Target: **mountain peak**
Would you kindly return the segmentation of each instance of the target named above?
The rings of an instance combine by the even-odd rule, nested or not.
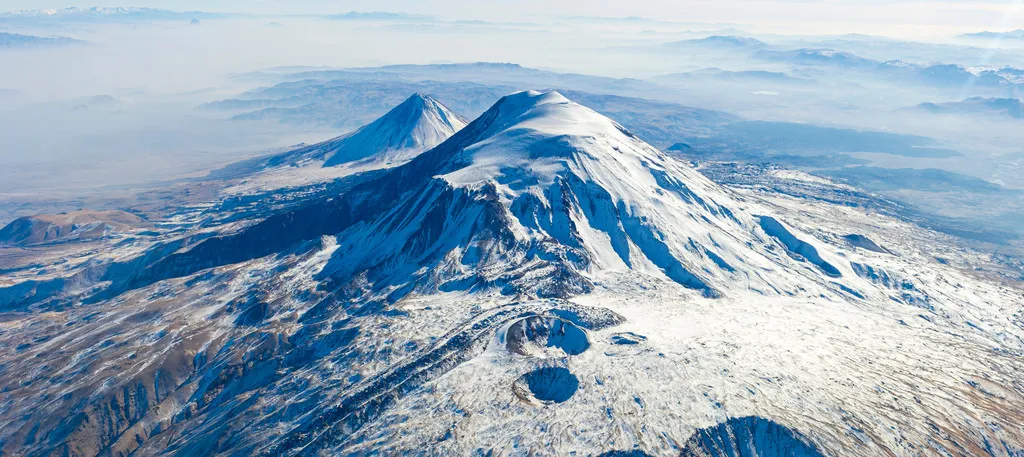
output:
[[[540,185],[550,184],[559,170],[571,168],[578,174],[586,174],[628,159],[657,161],[658,151],[637,140],[622,127],[610,119],[565,97],[556,91],[523,91],[504,97],[449,144],[439,147],[434,155],[446,164],[432,172],[457,186],[494,179],[508,180],[511,173]],[[582,161],[590,164],[584,168]]]
[[[530,109],[545,105],[570,103],[571,101],[555,90],[544,92],[533,90],[528,90],[510,94],[502,98],[495,106],[504,109]]]
[[[404,107],[405,108],[417,108],[421,109],[430,105],[431,103],[440,104],[435,98],[423,93],[415,92],[404,101],[396,107],[396,109]]]
[[[472,136],[479,140],[523,120],[522,117],[540,108],[555,105],[577,105],[556,91],[541,92],[534,90],[527,90],[506,95],[499,100],[473,123],[475,128],[467,132],[466,136]]]
[[[408,161],[421,153],[439,144],[464,127],[468,122],[432,97],[421,93],[415,93],[380,118],[349,135],[330,141],[326,145],[332,153],[323,166],[327,167],[355,162],[362,163],[373,162],[385,166],[397,165]]]

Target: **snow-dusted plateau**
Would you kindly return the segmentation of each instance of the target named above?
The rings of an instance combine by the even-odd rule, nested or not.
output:
[[[21,218],[0,231],[0,428],[0,456],[536,455],[737,457],[826,456],[1024,456],[1024,288],[987,255],[964,246],[955,238],[914,225],[846,186],[800,172],[774,168],[697,168],[649,145],[618,123],[555,92],[508,94],[470,123],[429,96],[415,95],[379,120],[334,140],[232,165],[213,174],[222,185],[207,201],[184,201],[159,215],[93,211]],[[727,187],[702,173],[730,176]]]

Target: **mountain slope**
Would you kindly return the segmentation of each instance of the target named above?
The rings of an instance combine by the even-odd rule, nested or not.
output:
[[[75,212],[53,215],[40,215],[18,218],[0,230],[0,243],[15,245],[26,245],[49,242],[66,241],[70,239],[82,240],[106,237],[112,232],[136,229],[145,226],[144,221],[137,216],[123,211],[75,211]]]

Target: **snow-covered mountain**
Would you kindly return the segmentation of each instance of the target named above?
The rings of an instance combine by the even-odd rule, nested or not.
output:
[[[327,141],[262,158],[258,158],[230,166],[221,172],[230,175],[246,175],[249,179],[236,189],[243,191],[251,190],[254,186],[261,188],[277,188],[335,179],[347,175],[398,166],[407,162],[423,152],[441,143],[466,125],[467,121],[431,96],[416,93],[374,121],[352,132]]]
[[[6,455],[530,455],[839,456],[932,455],[1016,457],[1024,451],[1024,393],[1019,374],[1024,368],[1024,299],[1018,286],[984,276],[985,259],[934,233],[864,209],[776,193],[723,187],[644,142],[617,123],[554,92],[521,92],[504,97],[472,123],[402,165],[376,171],[328,196],[315,195],[284,210],[218,224],[208,223],[221,206],[173,219],[173,227],[147,240],[77,248],[75,256],[44,251],[7,273],[0,288],[0,308],[9,311],[0,330],[0,344],[15,349],[0,355],[0,442]],[[826,184],[819,178],[779,171],[779,180],[806,181],[808,191]]]
[[[415,94],[374,122],[345,137],[329,142],[323,146],[330,154],[323,166],[332,166],[354,162],[365,163],[374,163],[391,166],[404,163],[426,150],[438,145],[466,125],[467,121],[430,96],[419,94]]]
[[[321,273],[342,284],[358,281],[359,300],[396,300],[412,292],[492,289],[535,297],[567,297],[592,290],[594,276],[607,271],[632,271],[669,279],[707,296],[718,296],[726,284],[743,279],[749,287],[775,294],[796,292],[788,285],[810,281],[844,295],[843,287],[834,280],[842,274],[769,216],[737,215],[732,197],[693,169],[679,164],[605,117],[556,93],[521,92],[503,98],[474,122],[437,147],[415,158],[406,166],[361,185],[316,210],[299,209],[283,218],[302,224],[302,230],[289,230],[310,237],[340,233],[338,241],[344,256]],[[192,252],[176,254],[146,268],[139,277],[165,278],[164,272],[191,265],[209,265],[210,259],[238,256],[252,237],[267,238],[266,229],[281,230],[279,221],[258,225],[235,238],[208,240]],[[768,281],[756,271],[743,277],[734,266],[783,267]],[[775,237],[798,255],[792,257],[769,252]],[[315,224],[308,225],[310,212],[316,212]],[[288,240],[287,233],[273,237]],[[252,257],[266,255],[259,249]]]

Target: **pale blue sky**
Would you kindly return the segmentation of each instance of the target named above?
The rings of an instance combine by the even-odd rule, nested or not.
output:
[[[447,19],[510,21],[542,21],[563,16],[641,17],[672,21],[743,25],[745,30],[767,33],[823,35],[845,33],[858,33],[930,40],[981,30],[1004,31],[1024,28],[1023,0],[630,0],[387,0],[365,1],[348,0],[332,1],[310,0],[98,0],[94,3],[82,3],[89,0],[0,0],[0,10],[59,8],[70,6],[138,6],[169,9],[268,14],[322,14],[355,11],[379,11],[427,14]]]
[[[336,13],[354,10],[423,13],[459,19],[499,19],[567,15],[610,16],[637,16],[686,21],[807,23],[811,21],[840,21],[870,24],[900,23],[937,26],[1004,27],[1024,28],[1024,15],[1018,14],[1021,8],[1021,0],[707,0],[492,0],[378,0],[374,1],[264,0],[182,0],[100,0],[95,3],[61,0],[0,0],[0,10],[55,8],[71,6],[140,6],[178,10],[192,10],[275,14],[296,13]]]

